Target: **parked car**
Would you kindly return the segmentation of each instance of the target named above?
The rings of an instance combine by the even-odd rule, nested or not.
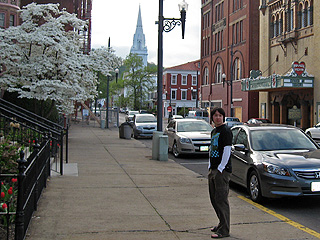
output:
[[[320,147],[300,129],[292,126],[273,124],[260,124],[256,125],[252,124],[250,125],[240,125],[234,126],[231,130],[233,134],[233,143],[231,155],[232,169],[231,181],[241,185],[247,188],[252,200],[257,202],[261,201],[264,197],[270,198],[308,196],[320,196]]]
[[[126,107],[122,107],[124,108],[120,108],[120,113],[126,113],[127,109]]]
[[[168,118],[168,124],[171,120],[176,119],[183,119],[183,116],[181,115],[173,115]]]
[[[189,111],[187,116],[185,117],[187,118],[191,118],[202,119],[208,122],[209,122],[209,115],[207,110],[201,109],[197,109],[199,110],[195,110]]]
[[[309,128],[305,130],[306,134],[307,134],[312,138],[318,140],[320,140],[320,121],[318,124],[311,128]]]
[[[268,119],[262,118],[252,118],[248,120],[247,123],[247,124],[251,124],[266,123],[270,123],[272,122]]]
[[[126,117],[125,115],[125,120],[128,122],[132,121],[133,118],[135,114],[139,114],[139,111],[128,111]]]
[[[240,122],[239,118],[235,117],[225,117],[225,124],[228,125],[226,126],[230,128],[236,125],[241,125],[244,123]]]
[[[147,114],[145,113],[150,114],[151,114],[151,112],[147,110],[140,110],[139,113],[142,114]]]
[[[134,138],[143,137],[153,137],[153,132],[157,130],[157,121],[156,117],[152,114],[147,114],[143,113],[145,114],[135,114],[131,122],[133,130],[133,136]]]
[[[164,131],[164,134],[168,135],[168,148],[169,152],[173,151],[172,152],[175,157],[178,157],[182,154],[209,154],[209,148],[211,141],[211,136],[212,126],[203,120],[197,119],[185,118],[187,119],[173,119],[167,126]]]

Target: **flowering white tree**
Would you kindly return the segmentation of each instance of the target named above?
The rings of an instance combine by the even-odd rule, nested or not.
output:
[[[22,20],[22,24],[16,27],[11,27],[7,29],[0,29],[0,63],[2,66],[2,71],[0,75],[0,86],[10,92],[17,92],[20,98],[36,99],[42,101],[51,100],[56,106],[59,111],[67,114],[73,112],[73,101],[84,101],[88,99],[93,99],[96,94],[97,72],[107,75],[113,70],[113,66],[121,64],[121,59],[115,56],[114,52],[110,49],[102,48],[95,51],[88,55],[84,54],[81,49],[81,37],[78,33],[84,30],[86,26],[86,22],[77,18],[75,14],[71,14],[64,10],[59,10],[59,4],[40,4],[32,3],[22,8],[20,16]]]

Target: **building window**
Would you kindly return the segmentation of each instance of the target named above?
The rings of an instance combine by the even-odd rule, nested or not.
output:
[[[5,28],[5,14],[4,13],[0,13],[0,28]]]
[[[215,78],[215,83],[221,83],[222,81],[222,67],[220,63],[219,62],[216,66],[216,70],[215,73],[216,71]]]
[[[205,29],[209,27],[210,25],[210,10],[209,12],[203,15],[203,29]]]
[[[207,67],[204,69],[203,81],[203,85],[208,85],[209,75],[209,71]]]
[[[309,26],[313,25],[313,6],[310,6],[308,9],[308,24]]]
[[[220,48],[222,51],[223,47],[223,30],[221,31],[220,42]]]
[[[215,22],[217,22],[223,19],[224,17],[224,2],[222,2],[218,4],[215,7]]]
[[[294,9],[291,9],[290,18],[290,31],[294,29],[294,14],[292,13],[294,13],[293,10]]]
[[[242,42],[244,40],[243,35],[243,21],[242,19],[239,23],[240,27],[239,32],[240,36],[239,37],[240,42]]]
[[[185,89],[181,90],[181,100],[187,100],[187,91],[188,90]]]
[[[197,96],[197,88],[191,88],[191,100],[196,100]]]
[[[177,85],[177,75],[171,75],[171,85]]]
[[[298,29],[299,29],[303,27],[303,15],[302,4],[299,4],[299,10],[297,11],[298,21],[298,27],[297,25]]]
[[[181,85],[187,85],[187,75],[182,75],[182,80]]]
[[[242,78],[242,75],[241,62],[239,58],[236,58],[234,62],[233,68],[234,72],[234,80],[238,80]]]
[[[10,15],[10,19],[9,26],[15,26],[15,15]]]
[[[178,90],[174,89],[171,89],[171,98],[172,100],[176,100],[176,91]]]
[[[232,42],[233,44],[237,44],[243,41],[244,40],[243,35],[243,20],[240,21],[232,25]]]
[[[223,48],[223,30],[218,32],[215,35],[215,50],[216,52],[222,50]]]
[[[192,84],[193,86],[197,86],[197,76],[196,75],[192,75]]]
[[[238,10],[243,7],[243,0],[233,0],[233,12]]]

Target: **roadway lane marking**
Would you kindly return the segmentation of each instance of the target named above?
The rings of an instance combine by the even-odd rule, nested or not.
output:
[[[199,165],[208,164],[208,162],[195,162],[193,163],[179,163],[182,165],[193,165],[191,164],[196,165],[198,164]]]
[[[239,198],[254,206],[263,211],[281,220],[286,223],[291,225],[296,228],[316,237],[320,239],[320,233],[317,232],[298,223],[291,220],[286,217],[271,210],[257,203],[256,203],[249,199],[243,196],[238,196],[238,198]]]

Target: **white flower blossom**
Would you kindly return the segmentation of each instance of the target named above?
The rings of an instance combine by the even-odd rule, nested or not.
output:
[[[40,100],[52,100],[56,102],[56,106],[59,111],[67,114],[73,112],[74,105],[73,101],[83,101],[94,98],[96,94],[97,76],[98,71],[105,75],[109,75],[115,66],[120,66],[121,62],[120,58],[116,57],[113,50],[105,48],[97,49],[89,54],[84,54],[81,49],[81,37],[78,33],[87,27],[87,23],[64,10],[59,10],[59,4],[40,4],[32,3],[22,8],[20,16],[22,20],[22,24],[18,26],[5,29],[0,29],[0,63],[3,67],[4,71],[0,74],[0,86],[10,92],[17,92],[21,98],[32,98]]]

